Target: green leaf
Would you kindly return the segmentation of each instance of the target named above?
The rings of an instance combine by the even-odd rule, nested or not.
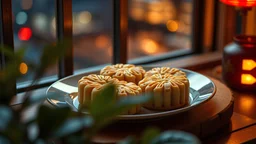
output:
[[[129,109],[138,104],[142,104],[149,101],[152,97],[152,95],[150,94],[144,94],[146,95],[130,96],[122,98],[116,102],[107,106],[101,112],[99,116],[98,114],[96,118],[94,117],[97,123],[97,129],[100,129],[106,125],[114,121],[112,120],[118,115],[122,114],[122,112],[129,110]]]
[[[28,48],[23,47],[19,48],[19,49],[15,51],[15,56],[17,59],[17,57],[22,59],[24,56],[27,49]]]
[[[136,144],[137,143],[135,138],[131,136],[128,137],[123,140],[122,140],[116,144]]]
[[[61,137],[66,136],[73,133],[77,132],[85,128],[87,128],[91,127],[94,123],[93,119],[91,117],[87,116],[86,117],[78,118],[72,118],[67,120],[54,132],[54,136],[57,137]]]
[[[6,106],[0,106],[0,131],[4,131],[7,127],[13,116],[12,117],[12,112],[10,108]]]
[[[33,143],[38,144],[47,144],[47,141],[46,143],[44,139],[38,139]]]
[[[26,127],[17,120],[18,119],[13,118],[4,132],[4,134],[8,139],[11,143],[19,143],[24,141],[26,133]]]
[[[160,134],[160,130],[156,128],[148,128],[143,134],[141,143],[144,144],[150,144],[154,138],[158,136]]]
[[[124,106],[133,106],[138,104],[142,104],[147,102],[152,99],[152,95],[153,97],[152,93],[145,93],[147,94],[143,94],[136,96],[130,96],[122,98],[118,101],[117,105],[121,107]]]
[[[149,101],[152,97],[149,93],[148,95],[144,95],[132,96],[125,97],[120,99],[115,103],[111,105],[105,109],[104,110],[101,115],[101,118],[105,118],[112,117],[116,116],[122,113],[123,112],[128,110],[134,106],[140,104],[142,104]]]
[[[98,117],[107,111],[113,104],[114,106],[115,101],[116,89],[115,85],[111,84],[107,84],[95,97],[95,99],[93,99],[92,103],[89,108],[90,113],[92,116],[97,118]]]
[[[168,131],[164,132],[159,135],[152,140],[151,143],[154,144],[170,143],[175,144],[199,144],[201,143],[198,138],[191,134],[186,132],[180,131]]]
[[[78,136],[74,135],[76,136],[72,135],[70,136],[66,136],[64,139],[65,143],[70,144],[90,144],[90,141],[86,139],[84,138],[86,137],[79,135]]]
[[[0,94],[0,103],[3,104],[8,105],[13,97],[14,96],[16,87],[15,88],[16,80],[21,75],[19,71],[19,65],[22,61],[23,56],[25,52],[25,48],[20,49],[15,53],[7,47],[1,47],[1,52],[3,52],[6,56],[8,61],[7,61],[2,70],[0,70],[0,85],[1,89]]]
[[[71,111],[69,107],[53,108],[48,107],[44,105],[43,105],[39,108],[37,120],[39,129],[39,137],[44,138],[48,137],[46,136],[51,136],[53,131],[55,130],[65,122],[68,118],[68,117],[71,113]]]
[[[15,55],[12,49],[13,48],[11,48],[7,46],[1,46],[0,49],[1,53],[2,53],[7,57],[13,59],[15,59]]]

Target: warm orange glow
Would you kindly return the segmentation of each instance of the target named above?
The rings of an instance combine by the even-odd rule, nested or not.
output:
[[[153,12],[149,12],[147,16],[147,19],[149,23],[154,24],[160,24],[162,22],[163,16],[160,12],[152,11]]]
[[[111,45],[110,47],[107,47],[107,53],[109,57],[112,57],[113,53],[113,49]]]
[[[240,109],[244,112],[249,112],[251,109],[255,107],[255,103],[253,98],[249,96],[245,95],[244,96],[239,98],[237,102],[237,103],[239,107],[238,108]]]
[[[179,26],[178,27],[178,22],[177,22],[173,20],[168,20],[170,21],[167,21],[166,25],[168,30],[172,32],[173,32],[177,31]]]
[[[251,85],[255,83],[256,82],[256,78],[255,78],[250,74],[242,74],[241,77],[241,83],[247,85]]]
[[[244,59],[242,62],[242,69],[245,70],[249,70],[249,71],[255,68],[256,66],[256,62],[254,60],[248,59]]]
[[[27,64],[23,62],[22,64],[21,62],[19,69],[21,74],[26,74],[28,70],[28,68]]]
[[[111,42],[110,41],[110,40],[107,36],[101,35],[99,36],[95,39],[95,43],[96,47],[101,48],[105,48],[109,46]]]
[[[133,8],[130,12],[131,17],[135,20],[137,20],[142,21],[144,18],[144,10],[141,8]]]
[[[154,41],[150,39],[143,39],[141,43],[141,48],[142,46],[143,51],[149,54],[153,54],[157,52],[158,51],[158,47],[159,47],[157,43]]]

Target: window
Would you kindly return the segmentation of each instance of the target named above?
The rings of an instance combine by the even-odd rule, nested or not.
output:
[[[156,1],[140,0],[129,0],[129,23],[128,54],[130,61],[140,57],[160,55],[163,54],[180,50],[187,50],[191,49],[192,26],[192,22],[193,2],[192,0],[160,0]]]
[[[72,0],[73,18],[73,33],[74,55],[74,69],[77,70],[108,63],[111,63],[112,57],[112,49],[113,14],[112,10],[113,8],[113,4],[112,0]]]
[[[127,53],[122,53],[120,57],[124,56],[127,57],[127,62],[138,64],[143,64],[185,55],[201,52],[202,30],[198,29],[203,26],[203,9],[204,3],[200,0],[107,0],[16,0],[12,0],[13,28],[14,32],[13,37],[15,51],[23,46],[29,47],[25,57],[25,61],[21,65],[24,69],[28,68],[28,71],[24,71],[24,77],[18,80],[18,88],[22,91],[28,85],[27,81],[31,79],[33,75],[30,71],[30,67],[27,68],[26,61],[32,61],[40,65],[38,59],[45,45],[56,42],[58,38],[58,29],[61,25],[56,25],[57,18],[56,15],[64,17],[64,11],[55,12],[64,5],[69,8],[72,7],[73,31],[73,51],[74,53],[72,65],[74,71],[97,66],[101,66],[112,62],[112,58],[119,55],[113,55],[115,52],[115,43],[119,42],[118,36],[114,35],[114,31],[119,29],[112,26],[120,19],[115,17],[113,10],[119,9],[114,4],[124,3],[128,10],[127,21],[128,19],[127,49]],[[62,71],[57,64],[53,67],[49,68],[45,76],[45,81],[41,83],[44,86],[56,80]],[[2,5],[1,13],[9,13],[4,10]],[[63,76],[69,75],[64,72]],[[5,1],[7,5],[11,2]],[[119,50],[125,48],[120,46]],[[1,41],[5,44],[7,42]],[[8,44],[12,47],[11,43]]]
[[[33,79],[34,74],[32,68],[28,67],[28,63],[35,63],[36,65],[40,65],[40,61],[39,57],[40,57],[44,47],[46,44],[50,44],[56,42],[56,32],[54,19],[55,13],[55,2],[52,0],[12,0],[13,27],[14,35],[13,33],[14,45],[14,49],[17,50],[23,47],[27,48],[24,58],[24,62],[20,64],[20,69],[23,76],[16,81],[21,84],[26,84],[26,82]],[[57,79],[56,75],[58,72],[57,65],[48,68],[45,77],[54,76],[54,74]]]

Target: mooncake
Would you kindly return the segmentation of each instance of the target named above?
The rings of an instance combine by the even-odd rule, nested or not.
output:
[[[142,80],[138,84],[142,90],[143,93],[152,93],[153,95],[153,99],[142,106],[146,108],[156,110],[169,110],[179,108],[184,106],[188,104],[189,100],[189,81],[186,76],[181,73],[177,74],[178,75],[167,73],[157,73],[150,76],[149,75]]]
[[[140,66],[136,66],[132,64],[118,64],[114,65],[111,65],[107,66],[102,69],[101,68],[100,74],[106,76],[110,76],[119,80],[123,80],[129,82],[134,82],[132,83],[138,84],[138,82],[144,78],[145,70]]]
[[[100,91],[102,89],[107,85],[105,84],[111,83],[116,85],[116,92],[115,96],[116,100],[120,99],[121,97],[136,96],[141,96],[142,91],[140,87],[135,84],[135,83],[123,81],[119,81],[118,79],[108,76],[92,74],[91,75],[85,76],[81,78],[78,82],[78,97],[79,103],[84,105],[85,106],[89,106],[93,100],[97,95]],[[122,114],[135,114],[139,112],[141,107],[140,105],[136,105],[127,111]]]

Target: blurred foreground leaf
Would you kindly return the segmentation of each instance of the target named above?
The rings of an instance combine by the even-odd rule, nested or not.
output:
[[[0,136],[0,144],[10,144],[10,141],[6,138],[2,136]]]
[[[93,117],[88,116],[84,116],[86,117],[76,118],[72,118],[67,120],[54,132],[54,136],[57,137],[61,137],[66,136],[73,133],[77,132],[85,128],[88,128],[93,126],[94,122],[92,118]]]
[[[108,102],[107,103],[103,103],[103,101],[101,105],[98,105],[96,104],[92,106],[96,109],[98,108],[98,112],[96,116],[94,112],[94,116],[96,123],[97,121],[97,125],[96,127],[100,129],[101,128],[113,121],[113,117],[114,118],[118,115],[119,115],[128,110],[134,106],[140,104],[142,104],[149,101],[152,97],[150,94],[146,95],[130,96],[121,98],[117,101],[115,103],[115,97],[110,95],[98,95],[98,97],[99,97],[106,97]],[[112,91],[114,90],[112,89],[108,89]],[[108,91],[107,87],[106,90],[107,91]],[[102,98],[102,100],[104,99]]]
[[[11,109],[9,107],[5,106],[0,106],[0,131],[1,131],[5,130],[8,126],[8,125],[12,118],[13,118]]]
[[[178,144],[199,144],[201,143],[198,138],[193,135],[186,132],[180,131],[168,131],[161,133],[161,134],[154,138],[151,142],[153,144],[161,144],[165,143]]]
[[[8,60],[7,62],[4,66],[3,70],[0,71],[0,82],[7,82],[11,80],[9,79],[15,79],[19,77],[21,75],[19,71],[19,64],[23,61],[23,57],[25,53],[26,49],[27,48],[20,48],[15,52],[14,52],[7,47],[1,47],[0,50],[2,52],[5,54],[7,60]],[[6,86],[7,88],[7,85]]]
[[[96,117],[96,118],[103,114],[105,111],[109,109],[109,107],[113,106],[115,102],[116,88],[116,86],[112,84],[108,84],[101,90],[99,92],[95,97],[92,102],[92,103],[89,108],[91,116]]]
[[[155,138],[160,134],[160,130],[156,128],[148,128],[148,130],[147,128],[143,134],[141,144],[150,144],[154,138]]]
[[[37,120],[39,129],[40,130],[39,137],[41,138],[45,138],[51,136],[54,131],[55,130],[61,126],[67,120],[70,115],[71,111],[69,107],[53,108],[48,107],[44,105],[41,105],[39,109],[38,114]]]
[[[20,49],[15,53],[7,47],[0,47],[0,52],[4,53],[6,58],[6,62],[3,66],[2,64],[2,69],[0,69],[0,88],[1,86],[0,95],[0,104],[3,104],[8,105],[15,94],[15,90],[16,79],[21,75],[19,71],[19,64],[24,60],[22,59],[25,52],[25,48],[22,48]]]
[[[135,138],[131,136],[128,136],[128,137],[123,140],[122,140],[116,144],[136,144],[137,143]]]
[[[108,84],[97,94],[93,100],[91,105],[89,107],[89,113],[91,114],[95,121],[95,128],[94,130],[96,131],[100,129],[106,125],[112,122],[117,115],[119,115],[128,110],[134,106],[140,104],[142,104],[148,101],[152,98],[152,94],[148,94],[133,96],[129,96],[121,98],[118,100],[116,100],[116,95],[117,91],[116,90],[116,86],[112,84]],[[87,110],[87,107],[83,106],[79,106],[79,110],[82,112]]]

